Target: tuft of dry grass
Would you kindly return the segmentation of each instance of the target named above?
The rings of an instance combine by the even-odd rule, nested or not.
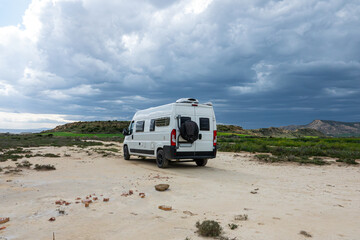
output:
[[[310,238],[313,236],[307,232],[303,230],[302,230],[298,233],[306,237]]]
[[[34,169],[39,171],[42,170],[46,171],[49,170],[56,170],[55,166],[53,165],[48,164],[46,165],[42,165],[36,164]]]

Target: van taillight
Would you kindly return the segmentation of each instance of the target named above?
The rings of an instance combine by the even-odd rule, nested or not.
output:
[[[176,129],[173,129],[171,132],[171,137],[170,138],[171,142],[171,146],[176,146]]]
[[[215,129],[213,132],[213,146],[216,146],[217,142],[217,132]]]

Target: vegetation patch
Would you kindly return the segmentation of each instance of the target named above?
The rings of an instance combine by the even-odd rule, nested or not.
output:
[[[289,155],[273,156],[265,154],[259,154],[254,156],[261,161],[269,162],[273,163],[274,162],[296,162],[302,164],[307,164],[322,165],[329,164],[320,158],[315,158],[311,159],[307,157],[298,157],[293,155]]]
[[[231,230],[236,230],[234,229],[238,228],[238,225],[233,223],[232,223],[228,224],[228,225]]]
[[[337,159],[336,162],[343,162],[343,163],[356,165],[359,164],[355,159]]]
[[[55,166],[53,165],[48,164],[46,165],[42,165],[36,164],[34,169],[40,171],[56,170]]]
[[[104,145],[100,142],[89,141],[85,141],[83,139],[76,137],[63,137],[50,135],[34,134],[26,134],[22,135],[16,134],[0,134],[0,149],[6,150],[9,149],[14,149],[25,147],[30,147],[53,146],[57,147],[64,146],[76,146],[80,147],[97,146]],[[3,155],[0,155],[0,162],[1,160]],[[24,153],[26,152],[21,152]]]
[[[34,164],[32,164],[27,160],[25,160],[20,163],[16,163],[16,166],[19,168],[29,168]]]
[[[61,156],[51,153],[47,153],[41,156],[45,157],[56,158],[60,157]]]
[[[313,236],[307,232],[303,230],[298,233],[306,237],[310,238]]]
[[[356,159],[360,159],[360,138],[278,138],[266,138],[262,137],[242,138],[236,136],[224,135],[218,137],[218,148],[220,151],[235,152],[245,151],[255,153],[271,153],[271,155],[263,154],[258,154],[257,159],[267,162],[281,162],[285,161],[296,162],[307,164],[311,164],[322,165],[327,164],[324,160],[318,157],[328,157],[337,158],[345,163],[352,164],[356,164]]]
[[[206,220],[201,223],[197,221],[196,226],[198,230],[199,235],[207,237],[217,237],[221,235],[222,229],[219,223],[219,222],[212,220]]]

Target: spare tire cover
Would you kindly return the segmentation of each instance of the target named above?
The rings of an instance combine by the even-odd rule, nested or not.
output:
[[[198,139],[199,131],[199,129],[197,123],[193,121],[189,120],[188,120],[181,125],[180,130],[180,134],[182,138],[191,143],[192,143]]]

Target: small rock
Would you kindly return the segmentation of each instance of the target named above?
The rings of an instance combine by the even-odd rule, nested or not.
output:
[[[89,207],[90,203],[88,202],[86,202],[85,205],[85,207]]]
[[[190,211],[183,211],[184,214],[191,216],[198,215],[196,214],[195,214]]]
[[[88,200],[82,200],[82,201],[84,204],[89,203],[89,204],[93,202],[92,201],[91,199],[86,199]]]
[[[57,219],[55,217],[51,217],[48,221],[55,221]]]
[[[0,227],[0,231],[6,229],[6,227]]]
[[[3,224],[10,221],[10,218],[0,218],[0,224]]]
[[[258,192],[256,191],[252,191],[249,193],[253,194],[257,194]]]
[[[158,207],[160,209],[166,211],[171,211],[172,209],[172,207],[170,206],[162,205]]]
[[[145,198],[145,193],[139,193],[139,195],[141,198]]]
[[[108,202],[109,200],[109,198],[103,198],[103,202]]]
[[[164,191],[168,189],[169,188],[169,184],[159,184],[155,186],[155,189],[158,191]]]

